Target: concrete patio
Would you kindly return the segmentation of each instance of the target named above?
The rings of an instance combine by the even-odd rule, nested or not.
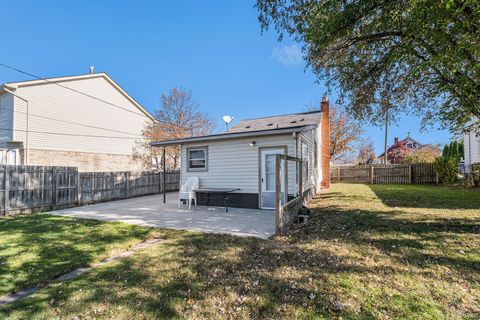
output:
[[[167,194],[167,203],[163,204],[163,195],[157,195],[114,201],[79,207],[49,212],[50,214],[81,218],[95,219],[105,221],[119,221],[137,225],[177,229],[181,229],[241,236],[251,236],[265,239],[275,234],[275,216],[273,211],[231,208],[227,214],[224,207],[198,206],[196,212],[194,209],[190,210],[184,206],[177,208],[178,193],[173,192]]]

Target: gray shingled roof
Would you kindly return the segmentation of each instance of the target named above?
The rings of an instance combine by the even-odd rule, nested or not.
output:
[[[321,111],[311,111],[313,112],[308,112],[274,116],[259,118],[242,120],[228,130],[228,133],[244,132],[268,130],[277,129],[297,127],[313,125],[319,125],[321,120]]]

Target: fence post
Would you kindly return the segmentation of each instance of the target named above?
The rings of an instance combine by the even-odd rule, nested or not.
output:
[[[439,177],[438,172],[435,172],[435,178],[436,184],[439,184]]]
[[[413,184],[413,180],[412,169],[413,171],[412,165],[409,165],[408,170],[409,178],[408,176],[409,182],[409,184]]]
[[[281,209],[282,211],[281,202],[281,172],[280,168],[281,164],[281,160],[279,155],[276,155],[275,160],[276,158],[275,165],[275,197],[276,219],[276,235],[280,235],[282,231],[281,222]]]
[[[5,186],[4,194],[4,199],[5,215],[7,215],[10,210],[9,195],[10,184],[9,173],[9,167],[7,166],[5,166],[5,182],[4,186]]]
[[[77,206],[80,205],[80,201],[81,197],[80,195],[81,191],[80,174],[77,167],[76,172],[76,180],[77,178],[76,185],[76,202]]]
[[[337,170],[337,182],[340,183],[341,181],[340,176],[341,170],[340,172],[340,168],[338,165]]]
[[[52,211],[56,209],[57,198],[56,187],[56,168],[54,165],[52,168]]]
[[[374,184],[374,169],[373,165],[370,165],[370,173],[369,171],[370,179],[370,184]]]
[[[125,173],[125,197],[128,198],[130,197],[130,188],[129,183],[130,177],[130,173],[131,172],[127,171]]]

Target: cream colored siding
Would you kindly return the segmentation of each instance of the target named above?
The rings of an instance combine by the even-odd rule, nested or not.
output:
[[[106,103],[72,91],[51,83],[19,87],[16,92],[20,96],[28,100],[30,117],[29,122],[29,143],[31,149],[55,150],[118,154],[131,154],[135,138],[139,137],[144,126],[150,119],[139,110],[135,105],[116,89],[103,77],[99,77],[61,82],[60,84],[96,97],[132,111],[128,112]],[[15,123],[15,130],[26,130],[26,118],[22,112],[26,112],[26,103],[15,97]],[[120,131],[128,133],[119,133],[68,123],[73,122]],[[25,141],[26,137],[25,132],[15,132],[15,140]],[[62,120],[56,121],[42,118],[35,115]],[[60,133],[65,135],[53,135],[38,132]],[[101,138],[92,136],[107,136],[115,138]],[[89,135],[89,137],[77,135]]]
[[[308,172],[308,178],[304,180],[304,188],[306,189],[316,185],[317,191],[320,187],[321,179],[321,132],[320,128],[317,129],[309,130],[300,134],[298,141],[298,154],[300,158],[302,155],[302,142],[307,146],[307,152]],[[315,146],[315,142],[317,142],[317,164],[315,167],[315,158],[314,154]]]
[[[471,164],[478,163],[480,163],[480,137],[478,136],[473,132],[464,136],[465,150],[465,165],[467,172],[470,172],[471,167],[470,169]]]
[[[294,156],[294,140],[291,134],[281,135],[218,141],[182,145],[181,152],[181,179],[182,183],[189,177],[194,176],[199,177],[200,187],[208,188],[211,187],[232,187],[241,188],[240,193],[259,193],[259,148],[266,147],[282,147],[286,146],[288,155]],[[186,149],[198,146],[208,146],[208,171],[200,172],[187,172],[187,160]],[[289,167],[289,192],[293,193],[295,182],[294,163],[290,162]],[[251,141],[256,141],[255,146],[250,146]]]
[[[6,143],[13,140],[13,134],[12,130],[13,120],[13,95],[6,93],[1,95],[0,96],[0,147]]]

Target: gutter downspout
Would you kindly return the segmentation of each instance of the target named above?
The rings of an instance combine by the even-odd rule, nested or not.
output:
[[[18,98],[23,101],[26,102],[26,129],[25,154],[25,165],[29,165],[29,101],[15,93],[12,89],[7,87],[8,86],[3,86],[3,89],[7,92]],[[13,129],[13,122],[12,124],[12,131]],[[14,106],[11,107],[14,108]]]

